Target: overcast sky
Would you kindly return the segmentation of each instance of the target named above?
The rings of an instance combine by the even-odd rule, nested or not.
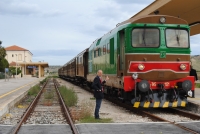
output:
[[[64,64],[83,50],[91,45],[92,42],[106,33],[110,30],[114,28],[118,23],[123,21],[129,18],[141,10],[154,1],[155,0],[0,0],[0,40],[3,41],[2,46],[7,47],[13,45],[17,45],[21,47],[25,48],[29,50],[33,53],[33,62],[44,61],[49,63],[49,65],[62,65]],[[200,36],[199,35],[191,37],[192,54],[195,55],[200,54],[198,50]]]

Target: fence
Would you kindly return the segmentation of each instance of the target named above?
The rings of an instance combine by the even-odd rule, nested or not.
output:
[[[5,79],[5,73],[4,72],[0,72],[0,79]],[[8,73],[6,74],[8,79],[8,76],[10,79],[12,75],[11,74],[11,73]]]

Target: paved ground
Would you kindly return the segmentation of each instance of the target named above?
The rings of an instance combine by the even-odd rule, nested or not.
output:
[[[22,126],[22,127],[18,133],[19,134],[72,134],[72,133],[71,129],[69,125],[25,125],[27,126]]]
[[[96,123],[80,124],[76,124],[76,128],[77,127],[80,134],[189,134],[188,132],[177,127],[167,123],[157,122],[150,122],[146,123]],[[18,134],[70,134],[72,133],[70,127],[67,125],[25,125],[19,130]],[[13,127],[14,126],[0,126],[0,134],[8,134],[12,131]],[[191,123],[187,123],[189,124],[184,123],[185,126],[194,125]],[[196,123],[195,123],[194,127],[197,127]]]
[[[153,122],[149,123],[120,123],[102,124],[78,124],[77,127],[79,130],[80,134],[189,134],[188,132],[172,125],[171,124],[158,122],[157,123]]]
[[[10,134],[13,128],[13,126],[7,125],[0,125],[0,134]]]
[[[189,122],[185,123],[184,122],[180,123],[177,124],[179,124],[193,130],[198,131],[196,132],[200,133],[200,122]]]
[[[24,96],[30,88],[31,87],[33,86],[41,80],[45,78],[40,78],[42,79],[31,77],[33,78],[23,78],[11,79],[8,81],[2,80],[1,78],[0,83],[0,117],[11,107],[18,101],[22,98],[24,97]]]
[[[189,98],[188,96],[188,100],[192,102],[196,103],[200,105],[200,88],[196,88],[195,91],[195,98]]]

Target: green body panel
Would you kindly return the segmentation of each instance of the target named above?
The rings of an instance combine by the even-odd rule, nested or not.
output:
[[[157,48],[136,48],[132,47],[132,38],[131,40],[132,34],[132,30],[137,27],[143,28],[145,24],[140,23],[136,24],[125,24],[117,27],[106,34],[101,38],[101,40],[98,39],[95,41],[93,43],[89,48],[89,67],[88,65],[89,74],[96,74],[96,73],[100,68],[104,73],[105,74],[117,74],[117,58],[119,53],[120,55],[119,36],[119,32],[123,30],[125,31],[125,53],[151,53],[155,53],[160,54],[160,58],[165,58],[167,54],[190,54],[190,48],[167,48],[165,38],[165,29],[168,28],[176,28],[187,29],[189,32],[189,26],[187,25],[161,24],[146,24],[146,28],[158,28],[160,31],[160,46]],[[100,56],[94,58],[94,50],[101,48],[101,52]],[[106,45],[106,49],[108,43],[110,47],[110,53],[107,53],[107,48],[105,55],[103,51],[103,46]]]

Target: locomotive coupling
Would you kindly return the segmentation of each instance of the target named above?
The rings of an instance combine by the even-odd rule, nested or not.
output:
[[[138,74],[137,73],[133,73],[132,77],[135,81],[138,77]]]

